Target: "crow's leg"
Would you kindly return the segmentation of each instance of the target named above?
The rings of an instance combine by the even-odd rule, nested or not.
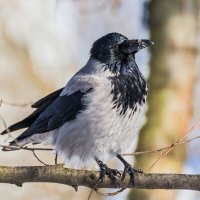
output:
[[[104,181],[102,180],[106,177],[104,176],[108,176],[114,184],[118,187],[120,187],[120,184],[117,179],[116,176],[121,177],[121,173],[116,169],[111,169],[107,167],[104,163],[96,158],[97,159],[95,159],[97,163],[99,166],[100,170],[100,174],[99,181],[102,182]]]
[[[123,181],[127,173],[129,174],[133,185],[134,187],[135,181],[135,173],[142,173],[144,172],[140,169],[134,169],[123,157],[119,154],[118,153],[117,157],[124,165],[124,171],[122,175],[122,179],[121,180]]]

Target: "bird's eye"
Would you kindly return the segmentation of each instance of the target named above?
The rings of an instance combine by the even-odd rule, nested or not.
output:
[[[114,49],[118,49],[120,47],[118,45],[114,45]]]

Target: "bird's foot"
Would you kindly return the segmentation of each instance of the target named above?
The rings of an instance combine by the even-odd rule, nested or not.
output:
[[[130,176],[130,178],[132,182],[134,188],[135,182],[135,173],[142,173],[144,172],[140,169],[134,169],[127,161],[123,159],[121,155],[116,156],[121,160],[124,165],[124,172],[123,172],[121,180],[123,181],[126,176],[127,172]]]
[[[116,169],[111,169],[106,166],[102,161],[98,160],[96,160],[98,165],[99,165],[100,169],[99,183],[100,182],[102,183],[106,175],[107,176],[108,176],[113,183],[114,183],[116,187],[120,187],[120,184],[116,177],[121,177],[121,173]]]
[[[124,169],[124,171],[122,175],[122,181],[123,181],[127,173],[130,175],[130,178],[134,187],[135,184],[135,173],[142,173],[144,172],[140,169],[135,169],[128,163],[126,163]]]

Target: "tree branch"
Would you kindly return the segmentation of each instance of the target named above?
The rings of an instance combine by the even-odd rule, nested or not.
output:
[[[48,166],[41,166],[19,167],[14,167],[0,166],[0,183],[7,183],[14,184],[21,187],[23,183],[32,182],[47,182],[63,184],[71,186],[75,188],[78,186],[83,186],[91,188],[98,182],[99,172],[95,171],[83,170],[78,170],[65,168],[61,165],[52,165]],[[182,189],[195,190],[200,191],[200,175],[171,174],[150,174],[137,174],[135,177],[135,188],[140,189]],[[107,178],[104,179],[103,183],[99,183],[98,188],[115,188],[114,184]],[[128,175],[127,175],[123,182],[122,187],[126,188],[132,188],[132,184]]]

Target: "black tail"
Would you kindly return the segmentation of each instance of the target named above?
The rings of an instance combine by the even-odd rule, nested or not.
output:
[[[49,105],[50,104],[59,96],[63,89],[63,88],[60,89],[50,94],[36,102],[30,107],[35,108],[37,109],[30,115],[26,118],[21,121],[14,124],[10,126],[2,132],[1,131],[0,135],[8,134],[7,133],[11,132],[24,128],[30,127],[38,117]]]
[[[36,120],[40,113],[41,112],[38,112],[39,109],[35,111],[29,116],[23,120],[14,124],[10,126],[6,129],[0,133],[0,135],[3,135],[8,133],[11,132],[24,128],[26,128],[32,125],[32,123]]]

